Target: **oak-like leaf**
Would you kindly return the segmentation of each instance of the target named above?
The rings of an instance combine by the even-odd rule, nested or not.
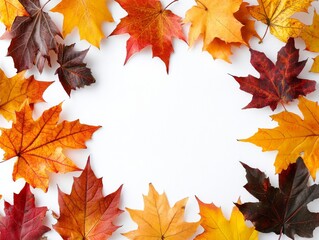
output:
[[[31,193],[29,184],[25,184],[24,188],[20,192],[19,194],[14,194],[14,203],[12,206],[9,202],[5,202],[5,216],[0,216],[0,239],[13,240],[31,240],[40,239],[42,235],[46,232],[50,231],[50,228],[44,225],[45,216],[47,211],[47,207],[36,207],[34,195]]]
[[[60,44],[58,48],[58,57],[57,61],[61,66],[56,70],[56,74],[58,74],[59,79],[65,91],[66,91],[69,96],[71,92],[71,90],[89,85],[95,82],[95,80],[90,70],[83,61],[89,49],[82,51],[78,51],[74,50],[74,44],[67,46]]]
[[[8,30],[10,30],[12,25],[14,21],[17,16],[26,16],[28,15],[26,11],[22,5],[19,1],[20,0],[0,0],[0,21],[3,22],[7,29]]]
[[[289,164],[294,163],[298,157],[302,156],[305,164],[314,180],[319,166],[319,108],[318,104],[303,97],[300,97],[298,106],[303,116],[303,118],[293,112],[285,111],[271,116],[272,120],[278,122],[278,126],[272,129],[259,129],[258,132],[249,138],[240,141],[249,142],[261,147],[263,151],[278,151],[275,162],[276,174],[288,168]]]
[[[276,65],[263,53],[250,49],[251,55],[251,63],[260,74],[259,79],[251,75],[244,77],[238,77],[234,76],[235,80],[240,84],[240,89],[253,95],[251,102],[244,108],[262,108],[268,106],[274,111],[279,103],[286,104],[301,95],[305,95],[315,90],[316,81],[303,79],[297,77],[304,67],[307,60],[299,61],[299,50],[296,49],[294,45],[294,40],[292,37],[283,48],[278,52]]]
[[[0,146],[5,152],[3,160],[8,160],[14,157],[17,157],[14,167],[13,174],[13,180],[24,178],[31,186],[40,188],[46,192],[49,182],[49,173],[54,172],[66,173],[67,172],[79,170],[79,168],[63,153],[63,149],[73,149],[86,148],[85,142],[90,139],[92,134],[100,127],[81,124],[78,120],[70,122],[66,121],[58,123],[59,115],[62,110],[61,105],[55,106],[45,111],[39,119],[33,120],[32,115],[32,111],[29,105],[25,104],[20,111],[16,113],[16,120],[13,124],[11,129],[7,129],[1,128],[2,132],[0,139]]]
[[[128,238],[133,240],[140,239],[141,236],[143,236],[143,240],[150,240],[159,239],[163,240],[176,239],[184,239],[182,240],[190,239],[191,237],[196,231],[199,225],[199,222],[185,222],[183,219],[186,204],[187,200],[186,198],[179,201],[171,208],[165,193],[159,195],[151,183],[149,186],[149,192],[147,196],[144,196],[144,210],[125,209],[129,212],[131,217],[138,225],[138,229],[129,232],[122,235]]]
[[[119,209],[120,197],[122,186],[114,192],[106,196],[103,196],[103,187],[102,178],[96,178],[90,164],[90,159],[88,159],[87,164],[85,168],[79,177],[75,178],[71,193],[70,195],[63,193],[59,188],[59,195],[60,215],[57,219],[57,223],[54,225],[54,229],[60,234],[63,239],[75,239],[98,240],[106,239],[111,236],[114,231],[119,227],[113,223],[121,212],[123,211]]]
[[[165,8],[163,8],[161,2],[158,0],[133,0],[129,1],[125,0],[116,0],[128,14],[127,16],[123,18],[111,35],[115,35],[128,33],[130,36],[126,46],[127,52],[125,64],[131,56],[148,46],[152,46],[153,56],[158,57],[165,63],[167,72],[169,69],[169,62],[170,56],[173,51],[172,39],[177,38],[186,41],[182,29],[181,18]]]
[[[15,112],[20,110],[25,100],[28,100],[31,105],[35,103],[44,101],[42,97],[43,93],[52,82],[44,82],[36,81],[33,76],[31,76],[25,80],[24,76],[25,72],[21,72],[11,78],[6,77],[5,73],[0,69],[0,114],[4,116],[8,121],[15,120]]]
[[[47,13],[43,11],[43,8],[40,4],[39,0],[19,0],[30,16],[20,16],[16,17],[13,23],[10,34],[12,40],[8,50],[8,55],[13,58],[14,64],[18,71],[19,72],[23,70],[31,68],[35,64],[41,73],[47,60],[50,66],[50,59],[49,52],[50,50],[57,51],[57,42],[55,38],[57,36],[62,37],[58,29]]]
[[[197,236],[194,240],[205,240],[209,239],[220,240],[258,240],[258,234],[253,227],[247,227],[245,220],[243,216],[237,207],[234,207],[229,221],[223,215],[221,208],[217,207],[213,204],[207,204],[202,202],[197,198],[200,210],[201,221],[201,225],[204,229],[204,232]]]
[[[279,174],[279,188],[271,186],[269,179],[265,174],[258,169],[255,169],[243,164],[246,171],[247,184],[244,186],[246,190],[259,200],[259,202],[250,202],[242,204],[236,204],[239,209],[244,215],[246,220],[250,220],[258,231],[266,233],[273,232],[280,235],[284,234],[293,239],[297,235],[304,237],[313,237],[313,231],[319,224],[319,213],[310,212],[307,207],[307,204],[314,200],[319,198],[319,186],[316,184],[308,187],[309,176],[309,172],[305,166],[302,159],[298,158],[296,162],[292,164],[285,170]]]

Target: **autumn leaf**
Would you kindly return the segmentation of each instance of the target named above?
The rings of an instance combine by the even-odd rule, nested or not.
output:
[[[166,240],[170,239],[175,240],[179,239],[182,240],[190,239],[190,238],[196,231],[199,225],[199,222],[184,222],[183,217],[187,200],[186,198],[177,202],[172,209],[170,206],[168,200],[165,193],[159,195],[151,183],[149,186],[149,192],[147,196],[144,196],[144,210],[140,210],[126,209],[129,213],[131,217],[138,225],[138,229],[124,234],[122,234],[126,237],[130,239],[141,239],[138,237],[143,236],[143,240],[152,240],[157,239]]]
[[[81,124],[78,120],[70,122],[64,121],[58,124],[59,115],[62,110],[61,105],[55,106],[45,111],[40,118],[34,121],[32,117],[32,111],[29,105],[25,104],[20,111],[16,113],[16,120],[13,124],[11,129],[7,129],[1,128],[2,134],[0,137],[0,146],[5,152],[3,160],[8,160],[14,157],[17,157],[14,167],[13,174],[13,181],[23,177],[31,186],[47,191],[49,180],[49,172],[56,172],[64,173],[79,170],[73,162],[63,153],[63,149],[73,149],[86,148],[85,141],[89,140],[93,133],[100,127]]]
[[[151,45],[153,52],[153,57],[158,57],[165,63],[167,72],[169,71],[169,59],[173,50],[172,41],[174,37],[186,41],[182,30],[181,19],[180,17],[174,14],[169,10],[166,9],[170,4],[164,8],[159,0],[150,0],[146,1],[142,0],[133,0],[129,1],[125,0],[116,0],[127,12],[128,16],[124,17],[111,34],[111,35],[115,35],[128,33],[130,36],[126,46],[127,52],[125,64],[132,55],[140,51],[146,47]]]
[[[293,1],[289,0],[258,0],[259,5],[250,7],[249,10],[252,16],[259,21],[260,21],[267,25],[267,29],[264,36],[266,35],[268,29],[270,29],[270,33],[272,34],[280,40],[284,42],[288,41],[290,37],[294,38],[299,36],[301,32],[305,25],[298,20],[292,17],[295,13],[302,12],[306,12],[313,0],[297,0]]]
[[[52,82],[40,82],[35,80],[33,76],[26,79],[24,77],[25,72],[21,72],[11,78],[7,78],[4,72],[0,69],[0,89],[3,89],[0,92],[0,114],[4,116],[8,121],[15,120],[15,112],[20,110],[24,102],[24,101],[28,99],[29,103],[32,104],[39,102],[44,101],[42,97],[43,93]]]
[[[26,16],[28,15],[24,8],[19,1],[20,0],[0,0],[0,21],[3,22],[7,29],[8,30],[10,30],[13,23],[17,15],[18,16]]]
[[[86,65],[83,61],[89,49],[82,51],[74,51],[74,44],[67,46],[60,44],[58,48],[58,58],[57,60],[60,65],[60,67],[56,70],[56,74],[58,74],[59,79],[65,91],[70,95],[72,89],[74,90],[77,88],[84,87],[85,85],[89,85],[95,82],[95,80],[92,74],[90,69],[86,67]]]
[[[252,228],[247,227],[243,216],[236,206],[234,207],[229,221],[224,217],[221,208],[216,207],[213,203],[211,204],[206,204],[202,202],[197,198],[198,203],[200,208],[201,221],[201,225],[204,229],[204,232],[197,236],[194,240],[204,240],[208,239],[221,240],[258,240],[258,233]]]
[[[317,55],[314,59],[313,65],[312,66],[310,70],[310,72],[319,73],[319,58]]]
[[[265,174],[258,169],[255,169],[243,164],[246,171],[247,184],[244,186],[246,190],[259,200],[259,202],[252,202],[236,205],[244,215],[246,220],[251,220],[257,231],[268,233],[273,232],[280,235],[284,234],[293,240],[295,235],[302,237],[313,237],[313,231],[319,224],[319,213],[310,212],[306,205],[319,197],[319,186],[315,184],[311,186],[307,185],[309,178],[309,173],[301,158],[298,158],[296,162],[292,164],[285,170],[279,174],[279,188],[271,186],[269,179]]]
[[[305,95],[315,90],[316,81],[303,79],[297,77],[304,67],[307,60],[299,62],[299,50],[296,49],[294,45],[294,40],[292,37],[283,48],[278,52],[276,65],[270,60],[269,60],[264,53],[250,49],[251,55],[251,63],[260,74],[260,78],[259,79],[251,75],[244,77],[238,77],[234,76],[235,80],[240,84],[240,89],[254,95],[251,101],[245,108],[262,108],[269,105],[272,110],[275,110],[279,102],[283,105],[291,101],[301,95]]]
[[[315,179],[317,170],[319,167],[319,147],[318,143],[319,135],[319,108],[318,104],[303,97],[300,97],[298,106],[303,116],[303,120],[301,117],[294,113],[286,111],[271,116],[274,121],[278,122],[278,126],[273,129],[259,129],[258,132],[251,137],[240,141],[250,142],[258,146],[262,147],[263,151],[272,151],[277,150],[278,152],[275,162],[276,174],[288,168],[289,164],[294,163],[299,156],[302,156],[305,164],[313,178]]]
[[[39,0],[19,0],[25,8],[30,16],[18,16],[13,23],[10,34],[12,40],[8,50],[8,55],[13,58],[14,64],[18,71],[19,72],[23,70],[31,68],[35,64],[41,73],[42,71],[47,60],[50,67],[50,59],[49,52],[50,50],[57,51],[57,43],[55,37],[60,36],[62,37],[58,29],[49,16],[48,13],[44,12]]]
[[[50,228],[44,225],[45,216],[47,211],[47,207],[35,207],[35,200],[34,196],[31,192],[28,184],[25,184],[24,188],[20,192],[19,194],[14,194],[14,203],[12,206],[9,202],[5,202],[5,209],[4,209],[6,216],[0,216],[0,239],[15,240],[29,240],[40,239],[42,235],[50,230]]]
[[[119,208],[120,197],[122,186],[116,191],[104,197],[102,193],[103,187],[102,178],[96,178],[90,164],[90,160],[89,158],[86,167],[78,178],[74,178],[74,182],[71,193],[70,195],[63,193],[59,188],[59,195],[60,215],[57,219],[57,223],[54,225],[54,229],[60,234],[63,239],[69,239],[104,240],[111,236],[112,234],[118,227],[113,224],[114,221],[122,211]]]
[[[307,50],[315,52],[319,52],[319,43],[318,45],[319,39],[318,29],[319,27],[319,15],[315,12],[314,11],[313,21],[314,22],[310,25],[303,28],[301,33],[300,36],[305,42]]]
[[[80,1],[76,0],[63,0],[50,11],[62,13],[64,16],[63,31],[63,35],[65,36],[70,33],[71,33],[74,28],[78,28],[81,39],[85,39],[91,44],[97,47],[99,47],[101,40],[104,36],[102,29],[103,21],[112,22],[114,21],[112,16],[106,5],[106,0],[95,0],[94,2],[90,0],[84,0]]]

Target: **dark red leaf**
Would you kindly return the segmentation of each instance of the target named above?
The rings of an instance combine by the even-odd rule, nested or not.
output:
[[[251,194],[260,201],[253,203],[236,204],[239,209],[244,215],[246,220],[251,220],[257,231],[266,233],[273,232],[277,234],[284,234],[293,239],[296,234],[302,237],[312,237],[314,229],[319,225],[319,213],[310,212],[306,205],[319,197],[319,187],[317,184],[310,186],[307,185],[310,175],[301,158],[298,158],[297,162],[290,165],[287,169],[282,171],[279,175],[279,188],[272,187],[267,177],[260,170],[251,168],[245,164],[242,164],[246,170],[246,176],[248,183],[244,186]]]
[[[74,44],[67,46],[60,44],[58,48],[58,58],[57,60],[60,65],[60,67],[56,70],[56,74],[58,74],[59,79],[61,83],[68,95],[70,95],[71,90],[89,85],[95,82],[95,80],[92,74],[90,69],[86,67],[86,65],[83,61],[89,49],[82,51],[74,51]]]
[[[43,222],[47,211],[47,207],[35,207],[35,199],[33,195],[30,190],[29,184],[26,184],[19,194],[14,194],[14,206],[5,201],[5,212],[6,216],[0,216],[0,239],[13,240],[31,240],[40,239],[42,235],[46,232],[50,230],[50,228],[43,225]]]
[[[307,94],[314,91],[315,89],[316,82],[312,80],[301,79],[297,77],[304,67],[306,63],[306,61],[299,62],[299,50],[296,49],[294,45],[294,39],[290,38],[285,46],[278,52],[276,65],[266,57],[264,53],[250,49],[251,55],[251,63],[260,74],[260,78],[259,79],[251,75],[244,77],[238,77],[234,76],[235,80],[240,84],[240,89],[254,95],[251,101],[245,108],[262,108],[268,105],[274,111],[279,103],[285,104],[289,102],[301,95],[305,96]]]
[[[58,29],[49,16],[48,13],[44,12],[40,4],[39,0],[19,0],[29,14],[31,16],[17,16],[13,24],[10,33],[12,40],[8,50],[8,55],[12,57],[16,68],[19,72],[23,70],[31,68],[35,64],[41,73],[47,60],[50,66],[50,60],[49,51],[52,50],[57,51],[57,44],[55,36],[62,36]]]

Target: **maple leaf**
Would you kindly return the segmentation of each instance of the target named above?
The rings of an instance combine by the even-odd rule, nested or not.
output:
[[[82,51],[74,51],[74,44],[67,46],[60,44],[58,48],[58,58],[57,60],[60,65],[60,67],[56,70],[56,74],[58,74],[61,83],[64,89],[69,96],[72,89],[75,90],[76,88],[83,87],[86,85],[89,85],[95,82],[95,80],[92,74],[90,69],[86,67],[86,65],[83,61],[89,49]]]
[[[64,36],[71,32],[74,28],[78,28],[81,39],[85,39],[91,44],[97,47],[99,47],[101,40],[104,36],[102,29],[102,25],[104,21],[113,22],[113,18],[106,5],[106,0],[97,0],[93,2],[90,0],[84,0],[80,1],[76,0],[63,0],[50,11],[62,13],[64,15],[63,32]]]
[[[32,104],[43,101],[42,94],[52,82],[40,82],[35,80],[33,76],[26,79],[24,77],[25,72],[21,72],[11,78],[7,78],[4,72],[0,69],[0,89],[5,89],[0,92],[0,114],[4,116],[8,121],[15,120],[15,112],[20,110],[25,100],[28,99],[29,103]]]
[[[90,164],[90,159],[88,159],[85,169],[78,178],[74,178],[74,184],[70,195],[63,193],[59,188],[59,194],[60,216],[57,220],[57,224],[54,225],[54,229],[60,234],[63,239],[79,239],[94,240],[105,239],[111,236],[112,234],[118,227],[113,224],[113,222],[122,211],[118,207],[119,205],[122,186],[114,192],[104,197],[102,193],[103,187],[102,178],[96,178]]]
[[[294,40],[292,37],[283,48],[278,52],[276,65],[270,60],[269,60],[264,53],[250,49],[251,55],[251,63],[260,74],[260,78],[259,79],[251,75],[244,77],[238,77],[234,76],[235,80],[240,84],[240,89],[254,95],[251,101],[245,108],[262,108],[268,105],[274,111],[279,103],[285,104],[301,95],[305,95],[315,90],[316,82],[312,80],[300,79],[297,77],[304,67],[307,60],[299,62],[299,51],[294,46]]]
[[[272,187],[268,178],[266,178],[265,174],[258,169],[251,168],[245,164],[242,164],[246,170],[246,177],[248,183],[244,186],[246,190],[260,201],[253,203],[236,204],[239,209],[244,215],[246,220],[250,220],[258,231],[266,233],[273,232],[280,235],[284,234],[293,239],[295,234],[304,237],[313,237],[312,231],[319,225],[319,213],[310,212],[306,205],[319,197],[319,186],[316,184],[309,187],[307,185],[309,178],[309,173],[304,164],[302,159],[298,158],[296,162],[292,164],[285,170],[279,174],[279,188]]]
[[[141,239],[138,237],[143,236],[143,240],[150,240],[159,239],[163,240],[170,239],[184,239],[182,240],[188,239],[195,233],[199,225],[199,222],[184,222],[183,217],[187,200],[186,198],[179,201],[175,204],[173,208],[170,208],[167,198],[165,193],[159,195],[151,183],[149,186],[149,192],[147,196],[144,196],[144,211],[139,210],[127,209],[131,217],[138,225],[138,229],[124,234],[122,234],[126,237],[130,239]]]
[[[19,72],[23,70],[31,68],[35,64],[41,73],[42,71],[47,60],[50,67],[50,60],[49,51],[52,50],[57,51],[57,44],[55,36],[59,36],[62,37],[58,29],[49,16],[48,13],[44,12],[40,4],[39,0],[19,0],[25,8],[30,16],[18,16],[13,23],[10,34],[12,40],[8,50],[8,55],[13,58],[14,64],[18,71]]]
[[[319,52],[319,47],[318,43],[319,39],[319,34],[318,36],[317,30],[319,26],[319,15],[315,12],[314,11],[313,22],[311,25],[307,26],[304,27],[301,32],[300,37],[305,41],[306,47],[307,50],[315,52]]]
[[[250,142],[258,146],[262,147],[263,151],[271,151],[278,150],[278,154],[275,161],[276,172],[278,173],[287,168],[290,163],[294,163],[299,156],[302,156],[305,164],[310,172],[311,176],[315,179],[317,169],[319,168],[319,147],[318,143],[319,135],[319,108],[318,104],[303,97],[300,97],[298,106],[303,116],[303,119],[295,113],[285,111],[271,116],[274,121],[278,122],[279,126],[272,129],[259,129],[257,133],[250,137],[240,141]]]
[[[14,20],[15,20],[16,16],[26,16],[28,15],[24,8],[19,1],[20,0],[0,0],[0,21],[3,22],[7,29],[8,30],[10,30],[11,27]]]
[[[173,50],[172,41],[174,37],[186,41],[182,30],[181,19],[180,17],[174,14],[169,10],[166,9],[170,4],[163,9],[160,0],[150,0],[146,1],[142,0],[133,0],[131,1],[121,0],[116,1],[127,11],[128,16],[124,17],[111,34],[111,35],[115,35],[129,33],[130,37],[126,44],[127,54],[124,65],[131,56],[148,46],[152,46],[153,53],[153,57],[158,57],[165,63],[167,72],[169,71],[169,59]]]
[[[15,163],[13,173],[13,180],[24,178],[31,186],[39,188],[46,191],[48,187],[50,172],[57,172],[64,173],[79,170],[71,160],[63,154],[63,149],[69,148],[71,149],[86,148],[85,141],[91,138],[92,134],[100,127],[81,124],[78,120],[72,122],[64,121],[58,124],[59,115],[62,110],[61,105],[55,106],[45,111],[40,118],[34,121],[32,117],[32,111],[29,105],[25,104],[20,111],[16,113],[16,122],[14,122],[11,129],[7,129],[1,128],[2,134],[0,137],[0,147],[5,151],[4,160],[8,160],[14,157],[18,157]]]
[[[314,59],[314,61],[310,70],[310,72],[319,73],[319,56],[316,56]]]
[[[43,224],[47,210],[47,207],[35,207],[35,200],[34,196],[31,192],[28,184],[25,184],[24,188],[20,192],[19,194],[14,194],[14,206],[7,202],[5,202],[5,212],[6,216],[0,216],[0,238],[10,240],[29,240],[40,239],[42,235],[46,232],[50,231],[50,228],[44,225]]]
[[[249,11],[254,18],[262,22],[267,25],[267,28],[264,35],[265,36],[269,28],[270,29],[270,33],[282,41],[286,42],[290,37],[294,38],[299,36],[304,25],[298,19],[291,18],[295,13],[300,12],[306,12],[313,0],[297,0],[293,1],[289,0],[258,0],[258,5],[249,7]]]
[[[216,207],[213,203],[211,204],[206,204],[202,202],[197,198],[198,203],[200,208],[201,221],[201,225],[204,229],[204,232],[196,237],[194,240],[204,240],[208,239],[221,240],[258,240],[258,233],[252,228],[248,228],[245,223],[245,219],[237,207],[234,207],[229,221],[224,218],[221,208]]]

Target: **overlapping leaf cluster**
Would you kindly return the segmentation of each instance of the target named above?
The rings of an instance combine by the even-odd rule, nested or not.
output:
[[[228,221],[220,209],[213,204],[204,203],[196,197],[199,207],[201,220],[196,222],[185,222],[184,215],[187,199],[182,199],[171,208],[165,193],[159,194],[150,183],[148,196],[144,196],[144,210],[125,209],[138,225],[138,229],[122,234],[129,239],[162,240],[177,239],[258,240],[258,232],[284,234],[293,239],[296,235],[312,238],[314,229],[319,225],[319,214],[309,211],[307,204],[319,197],[318,184],[308,185],[309,176],[315,180],[319,165],[319,105],[303,96],[315,91],[316,81],[299,77],[306,64],[306,60],[299,61],[299,51],[295,46],[295,38],[303,39],[307,51],[319,52],[318,14],[314,12],[313,23],[309,26],[293,16],[297,13],[306,13],[314,0],[258,0],[258,5],[251,5],[241,0],[218,1],[214,0],[196,0],[195,5],[186,12],[184,19],[169,9],[179,0],[174,0],[164,7],[159,0],[116,0],[127,13],[109,36],[129,33],[130,37],[127,42],[125,63],[136,53],[151,45],[153,57],[159,57],[164,63],[168,72],[175,37],[193,46],[201,38],[204,49],[216,58],[231,62],[230,56],[234,47],[246,46],[250,48],[249,40],[254,37],[262,42],[268,31],[286,44],[278,53],[276,64],[267,58],[266,54],[250,49],[252,66],[260,73],[259,77],[249,75],[245,77],[234,76],[241,89],[253,95],[252,100],[245,108],[263,108],[269,106],[274,112],[280,103],[285,110],[270,117],[279,124],[273,129],[260,129],[254,136],[240,141],[250,142],[262,147],[264,151],[278,151],[275,166],[279,181],[279,188],[273,187],[264,173],[245,164],[247,183],[244,187],[259,201],[246,203],[237,202]],[[52,82],[37,81],[33,76],[25,78],[25,71],[35,66],[41,72],[51,65],[52,54],[56,54],[58,66],[56,73],[66,93],[70,96],[72,90],[94,83],[95,79],[84,61],[89,49],[77,51],[74,44],[66,46],[63,39],[76,28],[80,36],[98,49],[104,36],[103,24],[114,20],[104,0],[63,0],[50,11],[62,13],[64,18],[62,34],[39,0],[0,0],[0,20],[7,30],[2,38],[12,39],[7,53],[13,60],[18,74],[10,78],[0,71],[0,113],[7,121],[14,121],[10,129],[1,128],[0,147],[5,152],[3,161],[16,158],[12,176],[13,180],[23,178],[27,183],[19,194],[15,194],[13,205],[5,201],[5,216],[0,216],[0,239],[38,239],[51,228],[44,225],[48,207],[37,207],[30,186],[48,191],[50,173],[63,173],[80,170],[63,150],[86,148],[86,143],[100,127],[83,124],[78,121],[58,121],[62,109],[61,104],[48,109],[37,119],[33,120],[33,105],[44,100],[42,95]],[[108,196],[103,196],[102,178],[96,178],[89,161],[79,177],[75,178],[71,193],[67,194],[59,190],[60,213],[52,213],[58,221],[53,227],[63,239],[108,239],[119,227],[115,221],[122,212],[119,208],[122,186]],[[297,98],[302,117],[285,109],[287,104]],[[263,38],[256,33],[254,18],[267,25]],[[319,72],[319,57],[315,57],[311,72]],[[189,26],[188,37],[184,36],[184,25]],[[245,220],[250,220],[255,227],[247,227]],[[200,224],[203,231],[195,237]]]

